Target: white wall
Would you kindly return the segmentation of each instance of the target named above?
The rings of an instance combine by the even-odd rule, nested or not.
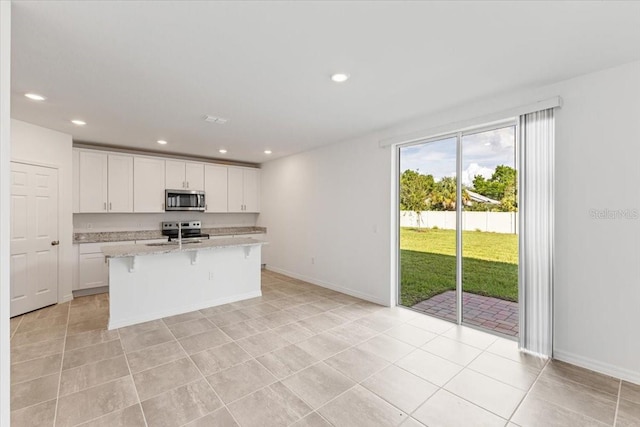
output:
[[[270,244],[264,247],[263,262],[267,262],[267,268],[383,304],[390,304],[390,261],[389,257],[390,237],[388,231],[390,220],[390,190],[389,179],[391,171],[390,149],[379,149],[376,137],[368,137],[345,144],[335,145],[269,162],[263,165],[261,212],[257,224],[268,227],[267,240]]]
[[[382,303],[393,303],[391,284],[395,265],[391,242],[394,238],[390,206],[395,199],[392,189],[392,174],[395,168],[392,148],[379,149],[379,140],[410,134],[452,123],[464,122],[553,96],[562,96],[566,104],[556,114],[556,180],[555,357],[640,383],[640,336],[637,329],[640,325],[640,220],[593,220],[588,213],[591,208],[640,208],[640,164],[640,61],[551,85],[503,95],[471,103],[355,140],[333,145],[265,163],[262,170],[262,211],[257,224],[268,227],[270,245],[264,253],[268,268]]]
[[[108,213],[104,214],[96,213],[73,214],[73,220],[74,232],[122,231],[160,230],[160,223],[164,221],[183,220],[200,220],[203,228],[246,226],[255,226],[258,214],[252,213],[210,213],[188,212],[167,212],[165,213],[119,213]]]
[[[9,242],[10,238],[10,131],[11,124],[10,113],[11,83],[10,75],[11,67],[11,3],[7,1],[0,1],[0,426],[9,426],[10,420],[10,330],[9,322],[10,304],[10,274],[9,270],[10,250]]]
[[[558,86],[565,104],[557,113],[556,138],[556,204],[555,311],[555,357],[640,382],[640,244],[640,223],[638,219],[599,220],[591,218],[590,209],[640,209],[640,61],[633,64],[574,79]]]
[[[38,165],[54,167],[58,169],[59,189],[59,254],[58,301],[62,302],[72,299],[72,270],[75,265],[72,248],[73,229],[72,212],[72,136],[17,120],[11,120],[11,157],[12,161],[26,162]]]

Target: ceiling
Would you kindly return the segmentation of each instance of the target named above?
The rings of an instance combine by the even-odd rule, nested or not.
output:
[[[640,59],[640,2],[618,2],[269,2],[136,2],[27,1],[13,2],[12,35],[12,117],[66,133],[80,141],[260,163],[270,159],[334,143],[484,97],[534,87]],[[343,70],[352,76],[346,83],[332,83],[330,75]],[[205,113],[229,119],[225,125],[204,122]],[[45,102],[34,102],[22,96],[29,91],[47,96]],[[88,123],[80,128],[69,121],[78,118]],[[157,145],[158,138],[168,140],[168,145]],[[223,156],[217,152],[222,147],[229,151]]]

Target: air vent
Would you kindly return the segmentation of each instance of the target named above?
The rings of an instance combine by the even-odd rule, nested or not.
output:
[[[212,123],[221,124],[225,124],[228,120],[229,119],[214,116],[208,115],[206,115],[203,117],[205,121]]]

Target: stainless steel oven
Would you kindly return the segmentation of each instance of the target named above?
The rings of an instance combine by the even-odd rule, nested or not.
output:
[[[205,191],[185,190],[169,190],[168,188],[165,192],[165,211],[200,211],[204,212],[206,207],[205,198]]]

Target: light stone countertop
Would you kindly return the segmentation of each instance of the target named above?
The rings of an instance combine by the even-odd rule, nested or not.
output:
[[[227,239],[207,239],[197,243],[184,243],[181,248],[177,244],[167,244],[159,245],[153,244],[149,245],[143,244],[134,244],[110,246],[105,246],[101,248],[106,258],[116,258],[138,256],[164,254],[180,252],[187,252],[222,248],[235,247],[251,246],[267,244],[267,242],[262,241],[251,238],[231,238]]]
[[[73,240],[73,244],[82,243],[91,243],[114,242],[125,241],[148,240],[167,238],[163,236],[160,230],[145,230],[143,231],[121,231],[99,232],[92,232],[74,233]],[[203,228],[201,232],[214,236],[224,236],[262,234],[267,232],[266,227],[246,226],[244,227],[225,227]]]

